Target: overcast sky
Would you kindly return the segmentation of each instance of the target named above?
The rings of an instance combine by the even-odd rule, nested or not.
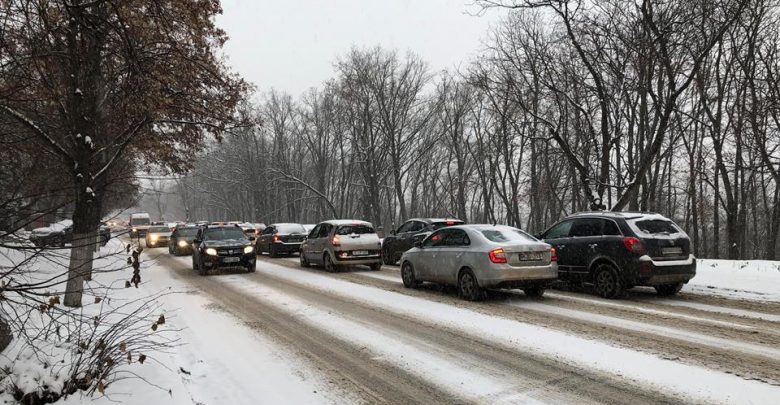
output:
[[[218,25],[227,31],[230,39],[224,48],[229,64],[246,79],[254,83],[260,91],[276,88],[296,96],[334,76],[333,64],[336,58],[348,52],[351,46],[368,47],[379,45],[389,49],[411,50],[426,60],[433,71],[451,68],[466,61],[480,49],[490,28],[499,21],[502,11],[492,10],[481,16],[468,15],[476,11],[470,0],[223,0],[224,14],[217,19]]]

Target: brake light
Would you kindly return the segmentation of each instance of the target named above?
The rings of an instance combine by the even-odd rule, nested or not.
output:
[[[632,253],[638,254],[642,254],[646,253],[645,247],[639,239],[635,237],[624,237],[623,242],[627,250]]]
[[[280,238],[278,235],[273,235],[273,242],[280,242],[281,239]]]
[[[332,245],[335,246],[340,246],[340,239],[338,235],[334,235],[332,239]]]
[[[553,247],[551,247],[550,252],[551,250],[550,262],[557,262],[557,252],[555,248]]]
[[[455,223],[455,221],[449,220],[445,223],[449,226],[454,225]]]
[[[500,264],[507,263],[507,260],[505,252],[502,248],[498,248],[493,250],[489,252],[489,257],[491,261],[491,262]]]

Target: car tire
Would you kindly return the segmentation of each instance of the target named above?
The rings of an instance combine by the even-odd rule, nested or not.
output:
[[[328,253],[325,253],[323,257],[323,264],[326,271],[329,272],[334,273],[339,271],[339,266],[333,263],[332,259]]]
[[[65,242],[63,237],[55,237],[53,240],[52,245],[55,246],[59,247],[63,247],[65,246]]]
[[[539,286],[535,286],[537,287],[528,287],[523,289],[524,292],[526,296],[533,298],[540,298],[544,295],[545,289],[546,288]]]
[[[208,272],[208,271],[205,267],[202,262],[202,260],[198,260],[197,271],[198,269],[198,274],[201,276],[206,276]]]
[[[251,265],[247,267],[247,269],[248,273],[252,273],[256,272],[257,267],[257,263],[256,262]]]
[[[485,291],[479,284],[473,272],[469,269],[463,270],[458,278],[458,293],[460,297],[468,301],[479,301],[483,299],[485,295]]]
[[[658,296],[673,296],[677,294],[681,289],[684,283],[675,283],[671,284],[667,284],[655,286],[654,287],[657,292]]]
[[[395,265],[397,261],[393,260],[393,256],[394,252],[391,252],[389,248],[384,248],[382,252],[382,259],[385,265]]]
[[[623,295],[624,287],[617,271],[612,265],[604,263],[597,266],[594,271],[593,283],[597,294],[602,297],[608,299],[617,298]]]
[[[305,268],[309,268],[311,265],[303,253],[302,251],[299,256],[300,264],[300,266]]]
[[[380,271],[382,266],[382,263],[374,263],[369,266],[372,271]]]
[[[268,250],[269,256],[269,257],[273,258],[277,258],[278,256],[278,252],[277,254],[274,244],[270,245]]]
[[[416,279],[413,266],[409,262],[405,262],[402,266],[401,273],[403,283],[406,288],[411,288],[413,289],[419,287],[420,281]]]

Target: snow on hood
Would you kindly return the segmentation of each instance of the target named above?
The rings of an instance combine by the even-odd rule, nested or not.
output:
[[[61,231],[73,224],[72,220],[63,220],[52,224],[47,227],[36,228],[31,232],[38,234],[49,234],[49,233]]]

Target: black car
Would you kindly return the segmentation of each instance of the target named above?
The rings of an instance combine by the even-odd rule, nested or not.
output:
[[[276,257],[280,254],[290,254],[300,252],[300,248],[302,243],[306,237],[307,233],[303,225],[295,223],[278,223],[267,226],[260,234],[256,242],[256,246],[258,254],[266,252],[272,257]]]
[[[193,244],[192,264],[194,269],[201,275],[206,275],[210,269],[222,267],[242,267],[251,272],[256,271],[256,256],[254,247],[240,227],[233,225],[209,225],[199,229]]]
[[[192,253],[193,242],[197,236],[199,226],[192,224],[186,225],[178,225],[173,231],[170,237],[168,244],[169,253],[178,256],[190,254]]]
[[[559,279],[574,284],[585,283],[592,284],[599,295],[606,298],[622,297],[624,291],[635,286],[653,286],[660,295],[675,295],[696,273],[696,261],[691,252],[691,245],[688,236],[672,221],[658,214],[626,212],[588,212],[572,215],[557,223],[538,237],[556,248],[558,263]]]
[[[51,225],[47,227],[37,228],[31,232],[30,239],[33,244],[39,247],[53,246],[64,247],[66,243],[72,243],[73,235],[73,230],[72,221],[66,220]],[[105,246],[111,238],[111,233],[109,227],[104,223],[100,223],[99,230],[100,242],[101,246]]]
[[[391,231],[391,235],[385,237],[382,246],[382,255],[384,263],[389,265],[396,264],[404,252],[412,248],[416,242],[421,241],[434,231],[444,227],[465,224],[462,220],[457,219],[435,218],[413,218],[404,223],[396,230]]]

